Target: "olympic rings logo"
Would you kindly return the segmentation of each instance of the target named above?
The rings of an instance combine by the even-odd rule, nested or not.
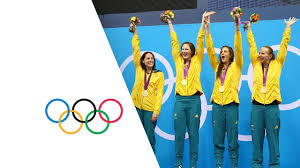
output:
[[[123,108],[120,102],[115,99],[107,99],[100,103],[98,110],[97,110],[95,105],[91,100],[84,98],[77,100],[73,105],[71,111],[67,102],[61,99],[56,98],[58,99],[53,99],[47,103],[45,110],[46,116],[51,122],[60,124],[59,125],[59,127],[64,133],[69,134],[75,134],[81,130],[83,126],[84,122],[88,131],[94,134],[101,134],[107,131],[108,128],[111,123],[114,123],[120,120],[123,114]],[[104,103],[109,102],[107,101],[112,101],[116,103],[117,103],[120,108],[120,114],[118,118],[114,120],[110,120],[108,115],[103,111],[101,109]],[[58,121],[54,120],[49,116],[48,111],[49,106],[54,102],[61,102],[66,105],[67,109],[67,110],[62,113],[59,118]],[[82,116],[79,112],[75,110],[75,106],[81,101],[85,101],[90,103],[93,107],[93,110],[90,112],[88,114],[85,118],[85,120],[84,121]],[[97,112],[102,120],[106,123],[107,123],[105,128],[101,131],[97,132],[90,129],[88,125],[88,123],[94,119],[96,115]],[[72,112],[72,117],[73,115],[74,119],[80,123],[80,125],[78,129],[72,132],[70,131],[66,131],[62,126],[62,122],[66,121],[69,116],[70,112]],[[76,117],[75,112],[79,116],[80,120]],[[89,119],[88,119],[91,115],[93,116]],[[66,115],[64,118],[62,116]],[[103,116],[104,114],[105,118]]]

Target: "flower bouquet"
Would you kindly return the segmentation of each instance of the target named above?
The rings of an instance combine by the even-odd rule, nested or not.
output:
[[[129,30],[130,32],[134,32],[135,27],[137,24],[141,24],[141,20],[137,17],[133,16],[134,17],[131,17],[130,21],[130,25]]]
[[[167,21],[168,17],[172,19],[174,18],[174,13],[170,10],[168,10],[166,11],[160,15],[160,20],[166,23],[167,23]]]

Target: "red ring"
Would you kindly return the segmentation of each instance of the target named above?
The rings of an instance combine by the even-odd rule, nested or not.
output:
[[[113,101],[117,103],[120,107],[121,111],[120,116],[116,119],[112,121],[109,121],[104,118],[103,118],[101,113],[99,113],[100,118],[107,123],[113,123],[119,121],[122,116],[123,112],[123,108],[120,102],[115,99],[107,99],[105,100],[100,104],[99,109],[100,111],[102,106],[105,102],[109,101]]]

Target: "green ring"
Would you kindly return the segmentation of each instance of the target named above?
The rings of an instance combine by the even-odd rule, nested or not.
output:
[[[92,131],[88,126],[87,121],[89,116],[93,113],[94,113],[94,110],[90,112],[86,117],[85,121],[85,125],[88,131],[94,134],[101,134],[107,131],[108,127],[109,127],[109,123],[108,122],[106,128],[102,131],[98,132]],[[96,112],[100,112],[104,114],[107,120],[108,121],[109,121],[109,117],[108,116],[104,111],[100,110],[96,110]]]

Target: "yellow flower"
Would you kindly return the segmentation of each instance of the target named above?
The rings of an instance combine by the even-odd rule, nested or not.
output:
[[[171,10],[169,13],[169,16],[173,19],[174,18],[174,14]]]
[[[130,22],[135,22],[136,21],[136,17],[134,16],[135,17],[131,17]]]
[[[170,16],[171,19],[175,18],[174,17],[174,13],[170,10],[166,10],[164,13],[164,15],[166,15]]]

